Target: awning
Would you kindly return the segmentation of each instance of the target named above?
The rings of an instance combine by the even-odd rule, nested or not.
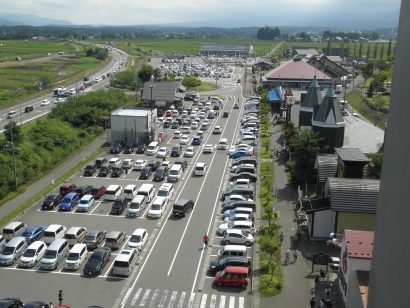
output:
[[[298,209],[296,210],[301,211],[310,214],[314,212],[328,210],[331,208],[330,202],[330,198],[321,198],[319,199],[303,200],[298,203]]]

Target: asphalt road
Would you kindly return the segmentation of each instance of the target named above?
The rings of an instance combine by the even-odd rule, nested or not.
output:
[[[37,98],[29,100],[23,103],[19,104],[0,110],[0,132],[4,130],[4,126],[11,120],[12,120],[19,124],[25,124],[43,116],[51,111],[55,106],[53,102],[54,98],[53,93],[49,93]],[[110,52],[112,58],[110,62],[103,68],[91,76],[90,77],[91,79],[97,76],[100,76],[105,73],[111,72],[113,67],[119,63],[121,59],[124,59],[126,64],[128,56],[126,53],[112,48]],[[86,93],[90,91],[94,91],[105,86],[109,82],[108,78],[86,89],[82,92],[80,94]],[[69,85],[61,84],[68,89],[74,88],[79,85],[83,84],[83,79]],[[29,113],[24,112],[25,107],[29,105],[34,107],[33,111]],[[45,106],[41,106],[40,103],[45,99],[50,99],[51,103]],[[16,111],[16,115],[11,119],[7,118],[7,114],[11,111]]]
[[[99,201],[89,213],[41,211],[39,203],[35,205],[20,219],[28,225],[48,225],[55,222],[66,226],[85,226],[88,230],[97,229],[109,231],[115,230],[124,231],[128,236],[137,228],[145,228],[149,234],[149,240],[142,252],[138,264],[129,278],[113,277],[110,270],[118,250],[114,251],[110,261],[100,276],[93,278],[84,278],[81,274],[84,263],[79,270],[73,272],[65,271],[61,263],[55,271],[47,272],[39,270],[37,266],[31,269],[22,269],[15,265],[0,268],[0,297],[17,296],[26,300],[47,300],[56,302],[58,290],[64,289],[64,302],[75,307],[86,307],[90,305],[98,305],[102,307],[222,307],[243,307],[250,306],[248,292],[232,288],[217,289],[213,285],[213,278],[207,275],[208,263],[220,247],[220,238],[214,237],[216,228],[220,222],[220,192],[225,188],[229,161],[225,151],[216,151],[212,154],[202,154],[199,150],[193,158],[188,159],[189,165],[180,182],[176,184],[173,199],[168,203],[166,212],[160,220],[147,219],[144,215],[137,218],[126,218],[125,214],[116,216],[109,214],[111,203]],[[212,121],[203,143],[212,143],[216,145],[221,137],[228,138],[229,142],[234,142],[234,136],[238,133],[239,110],[232,110],[233,103],[239,98],[243,102],[241,85],[236,84],[236,78],[244,71],[240,68],[236,68],[232,80],[222,80],[222,89],[208,94],[216,94],[226,97],[224,110],[231,112],[229,118],[220,117]],[[139,172],[132,171],[118,179],[91,177],[83,177],[81,171],[69,180],[77,184],[105,184],[119,184],[124,187],[128,184],[152,183],[150,180],[142,181],[138,180]],[[172,205],[178,198],[189,198],[195,201],[194,210],[184,218],[176,219],[170,216]],[[192,177],[192,169],[198,160],[206,162],[209,169],[204,177]],[[202,237],[205,232],[209,233],[211,247],[203,250]],[[177,141],[170,140],[173,130],[167,128],[165,144],[170,148]],[[129,155],[119,154],[118,158],[153,159],[142,155]],[[215,125],[221,125],[223,129],[222,135],[209,134]],[[157,190],[163,182],[154,183]],[[114,156],[106,154],[107,158]]]

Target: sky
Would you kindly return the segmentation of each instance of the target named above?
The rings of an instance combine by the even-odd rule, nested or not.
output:
[[[348,23],[355,22],[360,23],[368,20],[376,25],[384,25],[388,23],[397,24],[400,5],[400,0],[247,0],[154,0],[149,1],[139,0],[0,0],[0,12],[32,14],[39,16],[64,20],[80,25],[137,25],[160,24],[186,24],[209,25],[209,22],[214,22],[216,26],[223,24],[234,26],[255,26],[274,25],[283,26],[298,25],[327,26],[331,23]]]

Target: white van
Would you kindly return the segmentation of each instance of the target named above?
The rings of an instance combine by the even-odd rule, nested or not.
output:
[[[124,276],[128,276],[127,277],[131,274],[134,267],[138,259],[139,255],[138,251],[133,249],[123,249],[117,256],[113,264],[112,271],[112,275]]]
[[[217,254],[219,259],[227,256],[247,256],[247,251],[246,246],[242,245],[226,245],[220,249]]]
[[[202,176],[206,174],[206,171],[207,167],[205,163],[203,162],[198,162],[195,167],[194,171],[194,175],[197,176]]]
[[[158,153],[159,147],[159,143],[157,142],[151,142],[148,146],[146,150],[146,155],[152,156],[156,155],[157,151]]]
[[[125,195],[128,200],[132,200],[137,194],[138,190],[138,186],[133,184],[130,184],[125,187],[124,192]]]
[[[171,182],[178,182],[180,179],[182,175],[182,166],[178,164],[174,164],[171,168],[168,174],[168,181]]]
[[[139,195],[139,194],[133,198],[128,208],[127,215],[128,216],[130,217],[135,216],[140,216],[140,215],[142,211],[145,207],[146,201],[146,197],[143,195]]]
[[[6,241],[10,240],[14,237],[19,236],[24,232],[24,229],[28,226],[22,222],[11,222],[3,228],[3,236]]]
[[[142,184],[138,190],[137,195],[141,195],[146,197],[146,203],[150,203],[153,198],[154,198],[155,194],[155,188],[153,184]]]
[[[68,270],[77,270],[86,258],[87,254],[87,248],[86,244],[78,243],[71,248],[71,249],[68,253],[65,266],[64,268]]]
[[[66,233],[64,236],[70,246],[72,246],[80,242],[85,238],[87,231],[87,229],[82,227],[71,227]]]
[[[52,224],[45,229],[42,239],[46,244],[50,244],[54,242],[57,239],[62,239],[64,236],[67,230],[68,229],[64,226],[57,224]]]
[[[221,138],[218,144],[218,149],[221,150],[226,150],[228,147],[228,142],[227,138]]]
[[[212,103],[210,102],[206,102],[205,107],[206,110],[211,110],[212,108]]]
[[[167,202],[172,198],[174,191],[174,189],[173,184],[167,183],[163,183],[159,189],[157,195],[157,197],[165,197]]]
[[[10,265],[14,264],[16,260],[22,256],[28,245],[25,238],[21,236],[17,236],[10,240],[4,247],[1,253],[0,254],[0,265]]]
[[[64,239],[56,239],[48,248],[45,253],[42,259],[41,258],[40,268],[43,269],[47,269],[52,270],[56,269],[59,263],[64,259],[68,252],[69,248],[68,242]]]
[[[105,194],[104,195],[104,200],[107,201],[115,201],[117,197],[121,195],[123,190],[121,186],[119,185],[110,185],[106,190]]]

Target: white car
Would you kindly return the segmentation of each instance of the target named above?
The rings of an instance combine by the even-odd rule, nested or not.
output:
[[[234,173],[235,173],[238,168],[247,167],[251,168],[255,168],[255,165],[251,164],[243,164],[239,165],[236,165],[231,167],[231,172]]]
[[[202,151],[204,153],[213,153],[214,147],[214,145],[212,144],[205,144]]]
[[[239,220],[252,221],[253,215],[254,214],[249,215],[251,214],[239,213],[235,213],[237,214],[234,214],[225,218],[224,217],[224,222],[236,221]]]
[[[227,205],[237,201],[241,201],[254,202],[254,200],[249,198],[243,197],[245,196],[239,195],[234,194],[232,195],[226,196],[223,203],[225,204],[223,205]]]
[[[193,130],[197,130],[199,126],[198,122],[194,121],[191,123],[191,129]]]
[[[87,212],[91,209],[94,204],[94,199],[93,195],[87,194],[88,195],[84,195],[80,200],[77,206],[77,212]]]
[[[26,268],[35,266],[40,259],[44,256],[45,252],[47,249],[47,245],[42,241],[36,241],[32,243],[31,243],[25,251],[19,261],[19,266],[22,267],[26,267]]]
[[[213,134],[221,134],[222,133],[222,129],[221,126],[215,126],[213,132]]]
[[[247,151],[249,155],[253,155],[254,151],[254,150],[253,146],[245,144],[239,144],[235,146],[235,149],[238,150],[243,149]]]
[[[59,97],[61,98],[56,98],[54,101],[55,105],[56,104],[62,103],[66,101],[66,98],[63,98]]]
[[[161,147],[158,151],[156,155],[156,157],[160,158],[164,158],[166,157],[168,153],[168,149],[165,147]]]
[[[165,210],[168,199],[167,197],[159,197],[157,196],[154,200],[149,210],[148,209],[147,217],[150,218],[161,218],[163,213]]]
[[[183,154],[183,157],[193,157],[195,153],[195,151],[194,147],[191,146],[187,148]]]
[[[129,239],[127,245],[129,248],[139,250],[137,251],[141,251],[143,247],[146,243],[148,239],[148,233],[145,229],[139,228],[135,230]]]
[[[41,101],[40,106],[45,106],[50,105],[51,102],[49,98],[42,100],[42,103]]]
[[[180,139],[182,135],[182,132],[180,130],[176,130],[175,132],[174,130],[173,138],[176,139]]]
[[[229,155],[235,152],[236,150],[236,146],[231,146],[228,151],[228,153]]]
[[[189,134],[191,132],[191,128],[188,126],[182,126],[180,130],[183,134]]]
[[[141,170],[147,165],[147,161],[145,160],[137,160],[134,162],[133,169],[134,170]]]
[[[190,143],[190,137],[187,135],[182,135],[182,137],[180,139],[180,144],[181,144],[185,145]]]
[[[124,159],[122,163],[122,167],[123,169],[127,169],[128,171],[128,169],[133,167],[135,163],[136,162],[132,159]]]

